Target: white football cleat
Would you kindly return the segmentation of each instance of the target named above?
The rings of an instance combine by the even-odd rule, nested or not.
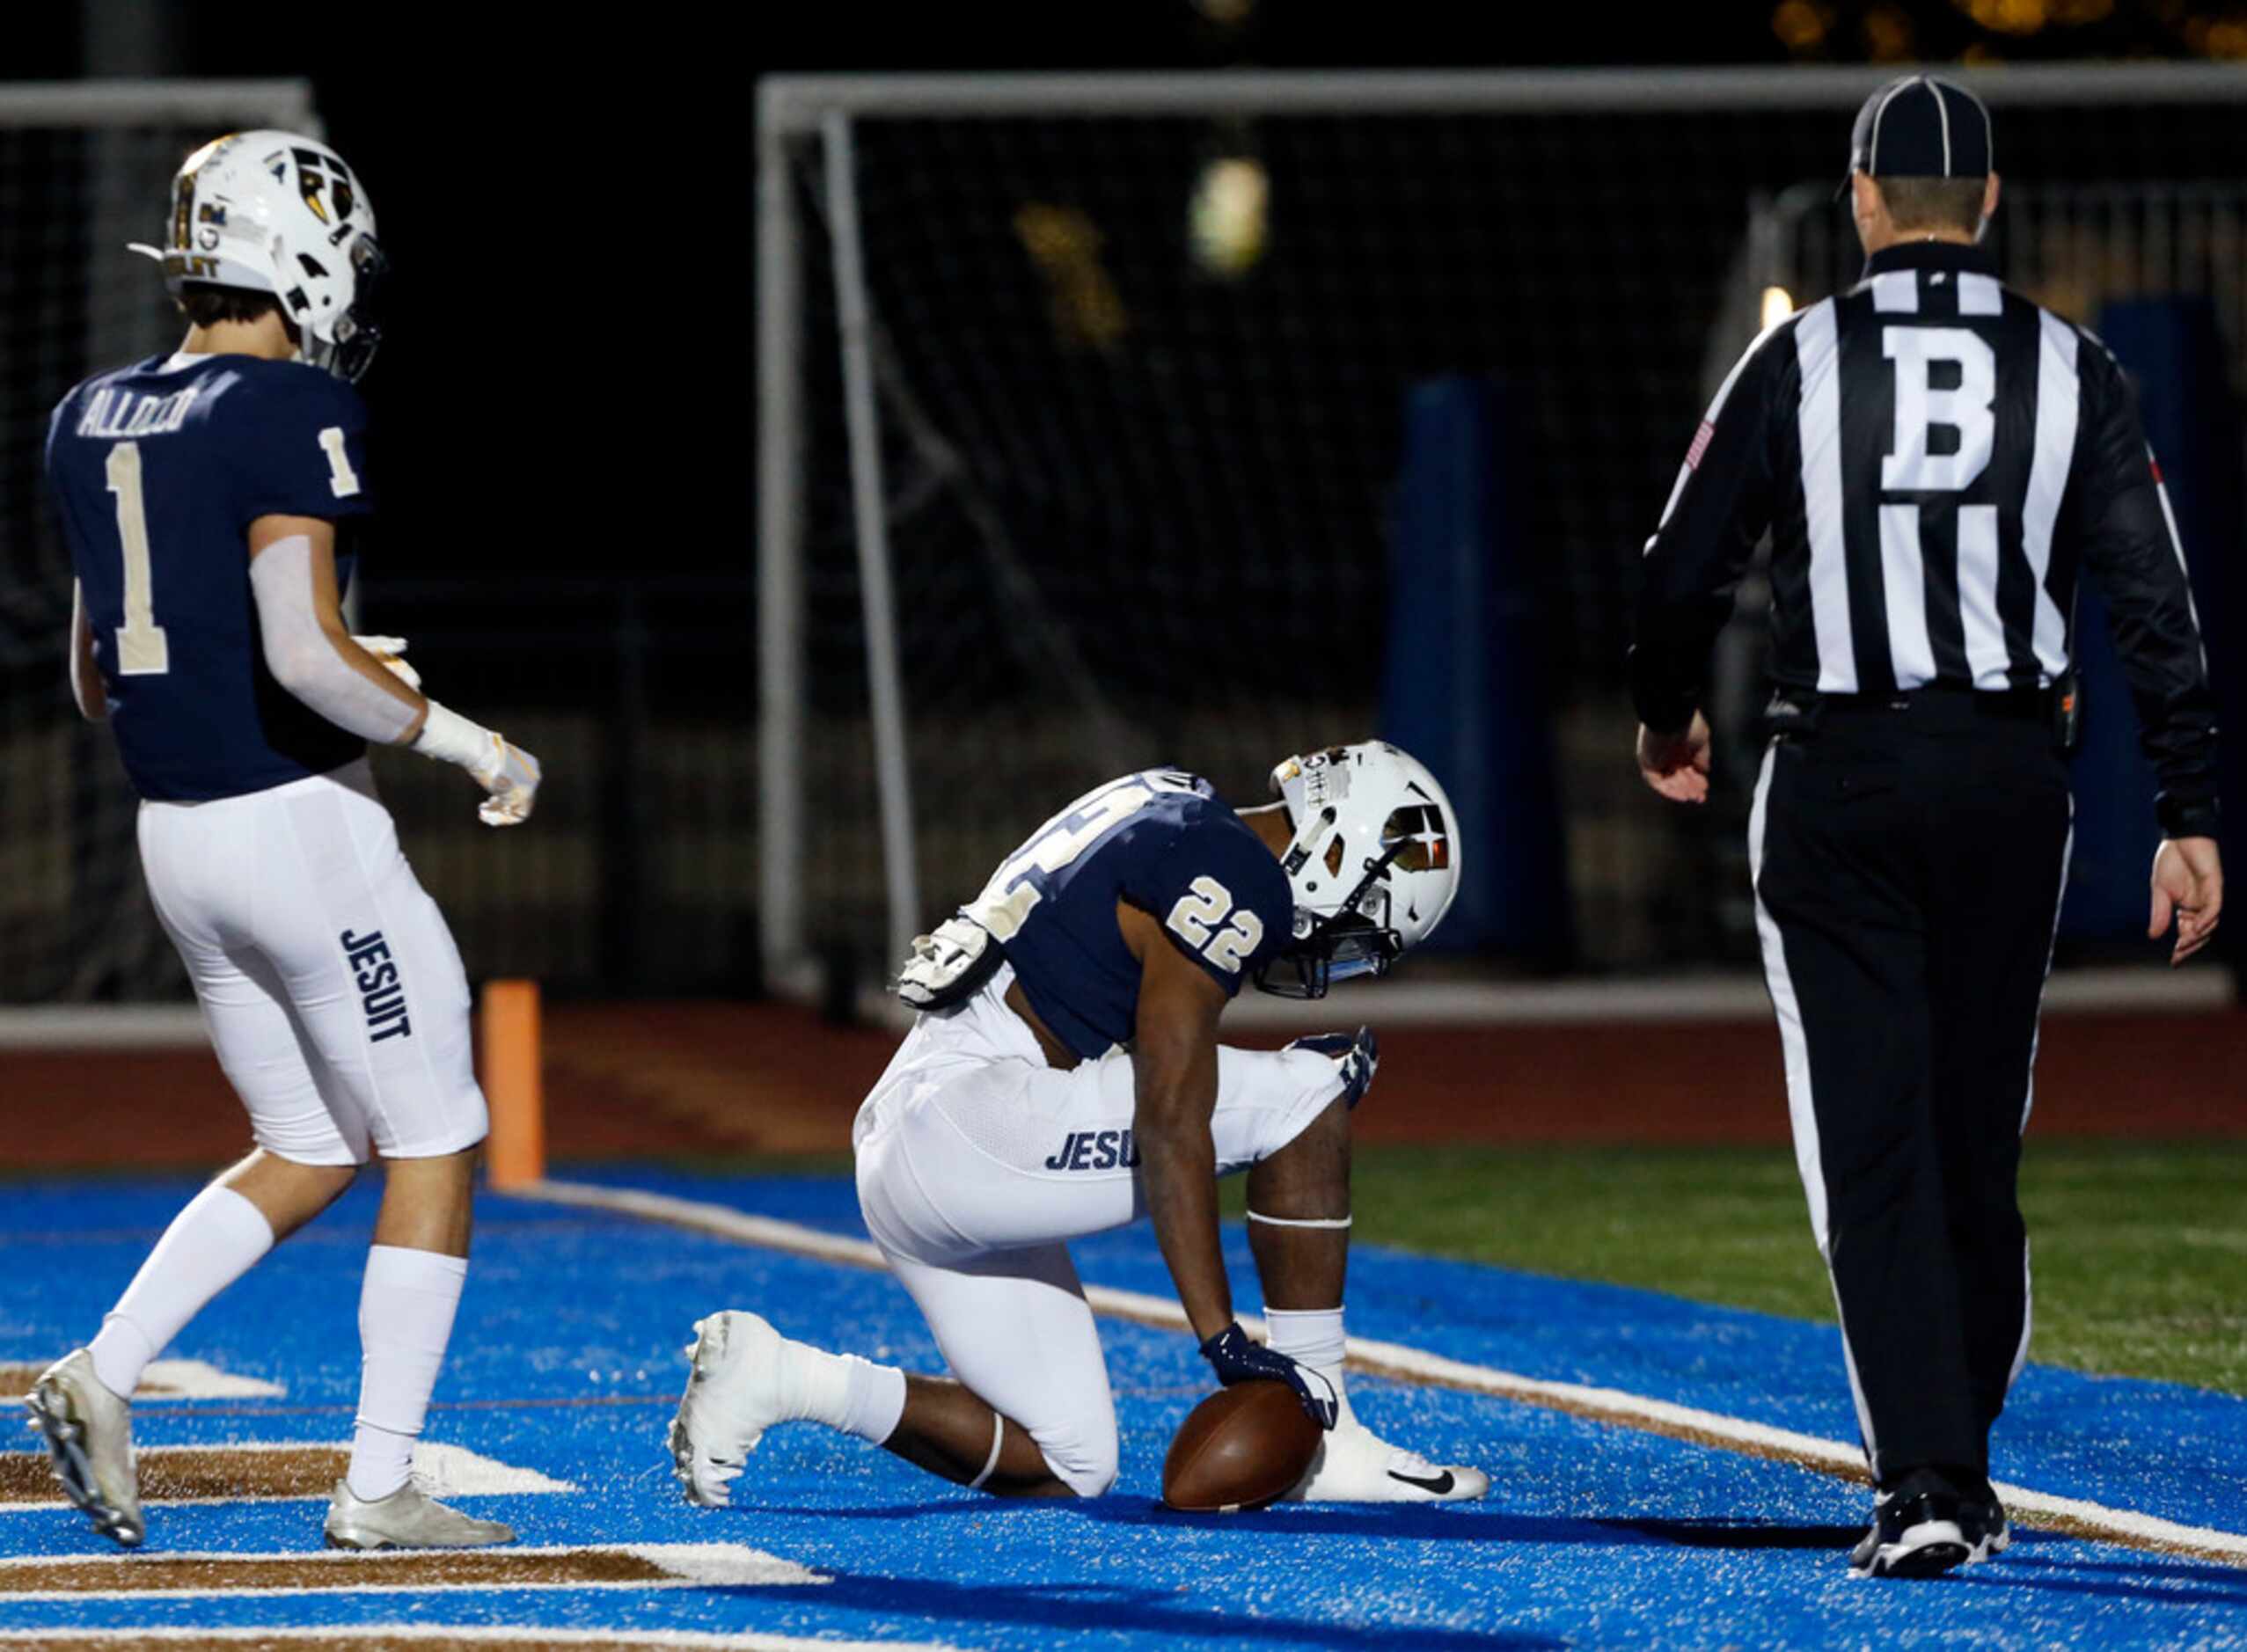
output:
[[[1325,1502],[1436,1502],[1475,1500],[1486,1495],[1489,1484],[1488,1474],[1471,1467],[1435,1466],[1417,1454],[1383,1442],[1353,1415],[1346,1414],[1326,1436],[1306,1476],[1281,1501]]]
[[[112,1393],[95,1376],[89,1349],[81,1347],[45,1371],[26,1400],[33,1427],[44,1436],[55,1474],[71,1502],[89,1517],[97,1531],[128,1548],[140,1546],[145,1536],[131,1436],[128,1402]]]
[[[419,1482],[412,1479],[388,1497],[367,1502],[353,1495],[344,1480],[335,1484],[324,1528],[326,1545],[331,1548],[355,1550],[455,1548],[479,1547],[514,1542],[516,1532],[504,1524],[472,1517],[431,1498]]]
[[[688,1502],[706,1507],[728,1506],[733,1484],[768,1428],[801,1412],[788,1404],[786,1341],[768,1321],[751,1312],[725,1311],[696,1322],[697,1341],[684,1351],[693,1368],[668,1436],[676,1476]]]

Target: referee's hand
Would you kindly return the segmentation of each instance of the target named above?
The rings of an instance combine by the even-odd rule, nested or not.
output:
[[[2168,932],[2174,917],[2177,936],[2171,955],[2172,967],[2181,963],[2202,947],[2218,926],[2222,898],[2222,876],[2218,844],[2213,837],[2193,837],[2163,841],[2157,852],[2151,873],[2151,913],[2148,935],[2157,939]]]
[[[1702,804],[1708,800],[1710,767],[1710,730],[1703,716],[1697,711],[1687,729],[1669,735],[1656,734],[1643,724],[1638,728],[1636,758],[1643,780],[1662,797],[1679,803]]]

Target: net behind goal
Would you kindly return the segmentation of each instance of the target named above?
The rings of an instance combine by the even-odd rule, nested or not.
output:
[[[1098,779],[1141,762],[1175,762],[1209,774],[1235,802],[1256,801],[1275,757],[1381,730],[1384,668],[1423,640],[1390,634],[1391,605],[1409,581],[1452,578],[1446,565],[1401,566],[1394,530],[1407,396],[1446,376],[1494,386],[1516,490],[1500,501],[1542,696],[1496,714],[1549,720],[1558,755],[1577,965],[1607,971],[1753,954],[1733,820],[1665,815],[1637,792],[1623,665],[1636,564],[1707,394],[1757,330],[1772,269],[1804,270],[1800,216],[1782,256],[1774,203],[1833,189],[1856,101],[1893,70],[1038,77],[768,81],[761,106],[763,917],[767,969],[784,982],[824,954],[873,975],[913,931],[966,896],[1030,824]],[[2131,189],[2199,179],[2229,152],[2247,80],[2228,70],[2163,66],[1986,74],[2006,173]]]
[[[0,223],[5,226],[6,256],[0,259],[0,1001],[161,997],[179,986],[179,967],[141,889],[134,838],[135,803],[105,731],[81,723],[69,705],[65,653],[71,587],[69,556],[49,515],[40,461],[48,413],[62,394],[91,372],[172,348],[180,324],[155,269],[123,250],[127,242],[153,240],[174,170],[192,149],[224,131],[263,125],[318,132],[309,86],[302,83],[162,82],[0,86]]]

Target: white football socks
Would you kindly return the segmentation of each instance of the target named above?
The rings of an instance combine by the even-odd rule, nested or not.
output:
[[[362,1386],[347,1482],[352,1495],[366,1502],[388,1497],[410,1479],[414,1443],[421,1431],[431,1393],[443,1360],[467,1269],[466,1260],[415,1249],[375,1245],[369,1250],[359,1314],[362,1354]]]
[[[1282,1310],[1267,1307],[1264,1315],[1269,1329],[1269,1346],[1326,1377],[1335,1387],[1342,1418],[1355,1420],[1347,1398],[1344,1370],[1346,1342],[1342,1307],[1323,1310]]]
[[[782,1343],[786,1369],[784,1396],[792,1417],[815,1422],[878,1444],[886,1442],[899,1425],[907,1394],[904,1374],[897,1368],[876,1364],[854,1355],[836,1355],[785,1337]]]
[[[257,1262],[275,1243],[271,1225],[254,1204],[229,1188],[215,1184],[204,1188],[173,1220],[104,1322],[90,1348],[96,1378],[116,1395],[130,1400],[146,1366],[214,1297]]]

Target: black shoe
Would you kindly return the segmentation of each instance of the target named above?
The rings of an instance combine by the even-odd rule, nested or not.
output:
[[[2009,1522],[2003,1505],[1987,1480],[1980,1480],[1970,1490],[1962,1507],[1960,1519],[1962,1533],[1969,1546],[1968,1563],[1980,1563],[2008,1548],[2010,1541]]]
[[[1852,1577],[1929,1577],[1945,1572],[1974,1557],[1975,1541],[1967,1536],[1969,1502],[1952,1481],[1932,1469],[1919,1469],[1908,1473],[1894,1488],[1877,1495],[1874,1523],[1849,1557]]]

